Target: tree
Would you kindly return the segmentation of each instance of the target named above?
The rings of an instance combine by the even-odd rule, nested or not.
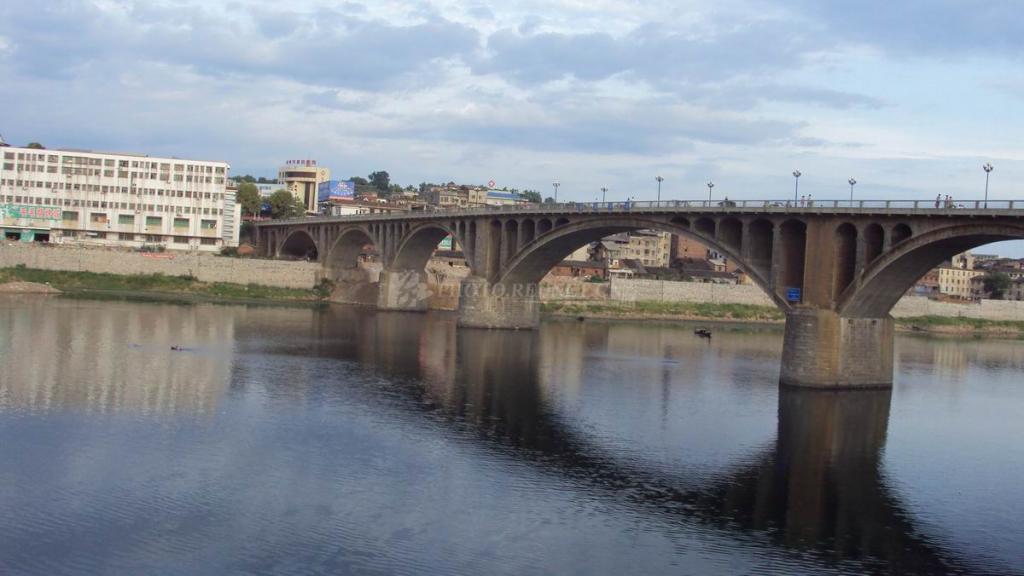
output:
[[[268,201],[272,218],[287,218],[300,216],[304,214],[305,210],[304,206],[301,201],[285,189],[280,189],[271,194]]]
[[[1010,287],[1012,280],[1006,273],[995,271],[990,271],[984,275],[982,279],[984,290],[991,299],[999,300],[1003,298],[1006,292]]]
[[[554,198],[552,197],[548,197],[544,199],[544,203],[547,204],[554,204],[555,202]]]
[[[250,182],[241,182],[238,187],[237,199],[241,207],[243,214],[258,214],[262,205],[262,199],[256,185]]]
[[[380,195],[387,195],[390,187],[390,177],[387,171],[375,171],[369,175],[369,183],[377,190]]]
[[[33,149],[37,149],[43,150],[47,149],[40,143],[36,142],[32,142],[28,144],[27,144],[26,148]]]
[[[525,190],[520,193],[522,197],[530,202],[541,204],[543,201],[542,197],[540,193],[534,190]]]

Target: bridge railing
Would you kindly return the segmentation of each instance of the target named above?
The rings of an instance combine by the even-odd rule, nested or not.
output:
[[[715,211],[816,212],[826,210],[910,210],[935,213],[950,213],[959,210],[987,210],[991,211],[1024,210],[1024,200],[969,200],[965,201],[927,200],[791,200],[715,200],[700,200],[625,201],[619,202],[577,202],[494,206],[452,209],[435,207],[413,212],[395,212],[387,214],[358,214],[339,216],[319,216],[273,221],[273,224],[288,224],[327,220],[385,220],[399,218],[434,217],[439,214],[460,215],[473,215],[493,213],[568,212],[586,213],[621,212],[648,210],[700,210]]]

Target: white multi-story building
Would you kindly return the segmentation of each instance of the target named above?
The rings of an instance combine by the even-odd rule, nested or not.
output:
[[[233,193],[225,189],[229,168],[228,163],[152,157],[144,155],[85,151],[0,147],[0,224],[6,238],[66,243],[75,241],[133,247],[160,245],[170,249],[218,250],[223,247],[239,245],[240,208]]]
[[[970,299],[972,296],[972,288],[971,281],[973,277],[985,275],[983,270],[977,270],[965,269],[958,267],[952,267],[942,266],[937,269],[938,273],[938,284],[939,292],[944,295],[951,296],[963,299]]]

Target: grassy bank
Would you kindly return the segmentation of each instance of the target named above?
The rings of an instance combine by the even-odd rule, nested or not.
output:
[[[329,287],[323,286],[310,290],[279,288],[250,284],[246,285],[220,282],[206,283],[189,276],[141,275],[123,275],[87,272],[57,271],[17,267],[0,269],[0,284],[17,281],[47,284],[66,293],[79,294],[91,293],[173,295],[216,300],[295,302],[317,302],[329,295]]]
[[[772,307],[750,305],[682,302],[552,302],[542,304],[542,312],[548,315],[557,316],[631,320],[686,320],[761,323],[783,323],[784,313]],[[1017,337],[1024,337],[1024,321],[999,321],[960,317],[921,316],[896,319],[896,330],[935,334]]]
[[[743,322],[772,323],[782,322],[784,318],[782,312],[773,307],[739,304],[728,304],[685,302],[552,302],[542,304],[542,312],[549,315],[566,316],[578,316],[600,318],[679,320],[705,320]]]
[[[991,335],[1024,336],[1024,321],[1000,321],[961,317],[919,316],[919,317],[896,318],[897,328],[911,331],[944,334],[981,335]]]

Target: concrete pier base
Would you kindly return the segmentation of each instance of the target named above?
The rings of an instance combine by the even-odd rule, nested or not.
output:
[[[361,267],[356,267],[337,270],[328,270],[328,277],[334,281],[335,287],[330,297],[330,301],[345,304],[352,304],[366,306],[373,306],[378,304],[379,298],[379,281],[376,274]]]
[[[428,310],[429,296],[426,273],[422,271],[408,270],[400,271],[381,271],[378,292],[377,308],[383,310],[416,311],[424,311]]]
[[[519,284],[513,285],[491,284],[482,278],[471,276],[462,280],[460,292],[458,325],[464,327],[500,329],[536,329],[540,322],[540,307],[538,287],[536,284]]]
[[[832,311],[807,308],[798,308],[787,312],[780,380],[783,385],[823,388],[890,388],[893,381],[893,359],[894,323],[892,318],[845,318]]]

